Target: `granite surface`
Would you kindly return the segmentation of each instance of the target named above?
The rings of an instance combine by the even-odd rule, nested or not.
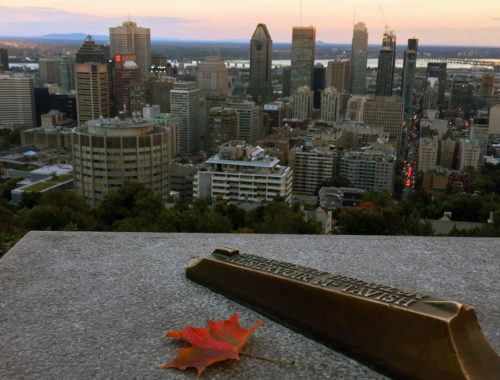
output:
[[[169,329],[183,329],[187,324],[198,327],[206,326],[207,319],[226,319],[239,311],[241,325],[247,329],[263,317],[257,313],[186,279],[183,272],[191,258],[208,255],[218,245],[237,247],[242,251],[345,275],[474,305],[483,331],[495,350],[500,353],[500,239],[398,237],[200,234],[105,233],[70,232],[31,232],[0,260],[0,379],[56,378],[86,379],[161,378],[196,379],[196,370],[160,370],[155,367],[174,358],[180,345],[163,336]],[[249,339],[245,351],[269,357],[296,361],[294,366],[276,364],[242,356],[239,362],[230,360],[208,368],[201,378],[220,379],[268,379],[275,378],[298,379],[380,379],[384,376],[350,358],[267,319]]]

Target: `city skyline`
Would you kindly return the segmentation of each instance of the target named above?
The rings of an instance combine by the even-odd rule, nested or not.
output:
[[[108,34],[110,26],[120,25],[122,21],[129,18],[150,29],[152,38],[167,38],[185,40],[249,40],[257,24],[265,23],[275,42],[291,42],[292,26],[299,26],[299,1],[278,0],[271,3],[258,0],[251,3],[237,3],[227,0],[220,0],[214,5],[197,0],[187,3],[168,4],[155,0],[150,0],[145,4],[128,0],[99,2],[92,0],[85,2],[89,12],[79,12],[75,1],[48,0],[19,0],[14,7],[0,0],[0,36],[37,36],[54,33],[71,33]],[[423,45],[454,45],[499,46],[500,24],[500,3],[496,0],[483,0],[472,5],[464,0],[435,2],[430,0],[423,0],[417,3],[407,0],[380,0],[383,12],[379,8],[377,2],[369,0],[353,0],[343,3],[321,0],[310,0],[303,3],[302,26],[314,25],[317,29],[317,40],[332,43],[350,43],[354,21],[366,22],[370,35],[369,44],[376,44],[381,40],[385,23],[396,31],[400,42],[412,37],[418,37]]]

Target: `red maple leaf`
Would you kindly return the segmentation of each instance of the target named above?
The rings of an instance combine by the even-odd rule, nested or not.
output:
[[[159,368],[177,368],[183,370],[189,367],[197,368],[199,377],[205,368],[212,364],[228,359],[234,359],[239,360],[239,356],[248,338],[263,322],[263,319],[257,323],[249,330],[244,329],[239,325],[238,320],[239,314],[235,313],[230,319],[216,322],[208,320],[209,328],[193,328],[188,326],[182,331],[174,330],[167,333],[165,336],[180,339],[184,339],[193,345],[188,348],[180,348],[177,357],[169,363],[158,367]]]

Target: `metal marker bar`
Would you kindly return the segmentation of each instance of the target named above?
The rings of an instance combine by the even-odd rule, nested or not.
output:
[[[479,326],[474,308],[467,305],[415,292],[410,292],[376,283],[371,283],[340,275],[248,254],[240,254],[237,249],[224,247],[216,250],[212,255],[191,261],[186,270],[186,276],[190,279],[243,303],[294,329],[345,352],[383,372],[399,378],[418,379],[424,378],[443,379],[500,379],[500,358],[490,345]]]

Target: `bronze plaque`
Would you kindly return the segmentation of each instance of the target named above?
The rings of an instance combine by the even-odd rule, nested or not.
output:
[[[266,258],[251,254],[242,254],[236,249],[224,247],[215,250],[213,254],[205,258],[193,260],[186,269],[186,277],[240,302],[294,329],[351,355],[384,373],[402,378],[469,379],[500,379],[500,358],[490,345],[479,326],[474,308],[457,302],[441,299],[417,292],[406,291],[392,287]]]

